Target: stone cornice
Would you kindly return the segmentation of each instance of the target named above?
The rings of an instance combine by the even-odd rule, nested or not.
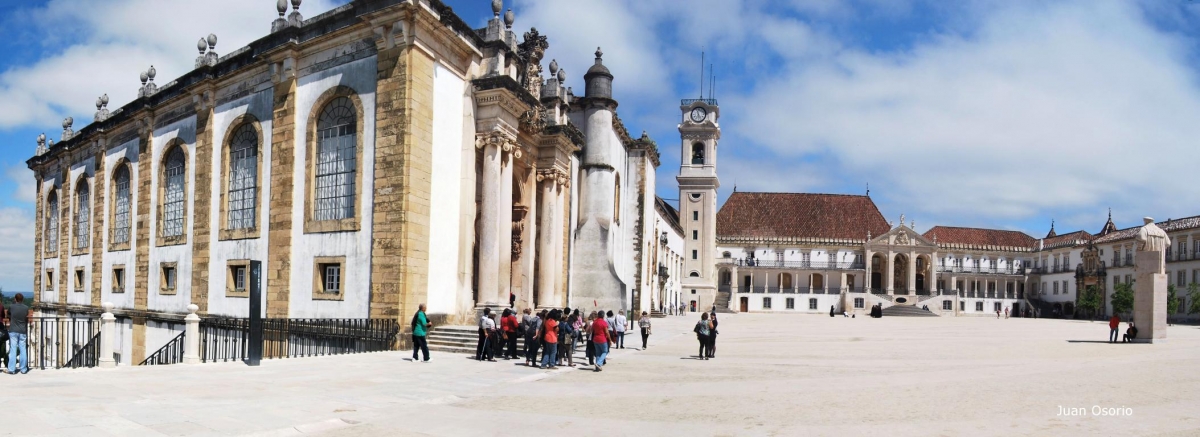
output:
[[[532,95],[514,79],[506,75],[496,75],[473,80],[472,84],[477,93],[493,90],[501,90],[508,91],[512,98],[517,100],[525,105],[525,109],[518,111],[514,111],[514,115],[519,116],[531,108],[538,105],[539,101]]]
[[[718,236],[717,243],[722,244],[740,245],[749,244],[776,245],[832,245],[847,246],[862,245],[867,242],[862,239],[848,239],[809,237],[798,238],[794,237],[762,237],[740,236]]]

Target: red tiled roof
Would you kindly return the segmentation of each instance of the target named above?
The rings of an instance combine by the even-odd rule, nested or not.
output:
[[[868,196],[828,194],[735,192],[726,201],[717,214],[717,234],[719,238],[800,238],[865,240],[869,234],[877,236],[887,232],[890,227],[872,200]]]
[[[1050,238],[1043,239],[1043,249],[1047,249],[1064,246],[1070,246],[1086,244],[1086,242],[1091,240],[1095,237],[1085,231],[1077,231],[1063,234]]]
[[[1036,244],[1036,239],[1022,232],[1002,230],[943,226],[935,226],[922,235],[927,239],[932,240],[936,237],[937,244],[955,244],[971,246],[995,246],[1010,247],[1033,248]]]
[[[1195,216],[1179,219],[1169,219],[1168,221],[1156,222],[1157,226],[1166,232],[1171,232],[1190,229],[1200,228],[1200,216]],[[1132,227],[1112,232],[1095,240],[1095,244],[1099,244],[1135,238],[1142,225]]]

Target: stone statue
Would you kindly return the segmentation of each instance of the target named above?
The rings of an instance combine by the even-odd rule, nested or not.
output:
[[[1170,241],[1165,231],[1155,225],[1151,217],[1144,217],[1144,226],[1139,230],[1137,238],[1139,251],[1156,252],[1166,253],[1170,245]]]
[[[1146,225],[1138,229],[1138,252],[1158,252],[1157,262],[1156,262],[1158,273],[1164,273],[1166,265],[1166,252],[1171,245],[1171,239],[1166,236],[1166,232],[1161,228],[1154,224],[1154,220],[1149,217],[1145,217]]]

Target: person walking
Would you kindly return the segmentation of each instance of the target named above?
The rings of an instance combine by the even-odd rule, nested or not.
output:
[[[502,353],[502,358],[509,360],[517,358],[516,346],[518,335],[518,327],[519,323],[514,311],[505,308],[501,321],[501,333],[507,350]]]
[[[717,315],[714,307],[710,315],[711,332],[709,336],[708,353],[708,358],[715,358],[715,345],[717,337],[719,333],[717,328],[718,324]]]
[[[709,341],[708,337],[709,337],[711,330],[711,326],[708,313],[702,313],[700,319],[694,328],[699,344],[699,359],[704,360],[708,360],[707,348]]]
[[[558,310],[552,310],[543,324],[542,331],[538,338],[544,341],[544,347],[542,359],[539,368],[543,369],[550,368],[557,368],[557,356],[559,317]]]
[[[430,362],[430,355],[427,342],[427,333],[432,324],[427,320],[426,309],[426,304],[423,303],[419,305],[418,311],[414,315],[411,322],[413,346],[414,348],[412,358],[412,362],[418,362],[418,351],[422,352],[424,357],[423,362]]]
[[[8,319],[7,319],[10,347],[8,353],[7,371],[11,374],[16,374],[16,362],[20,361],[20,373],[25,374],[29,372],[28,365],[29,357],[27,347],[27,337],[29,318],[29,307],[24,304],[24,295],[18,292],[14,297],[15,303],[9,307],[7,311]]]
[[[594,365],[595,354],[595,350],[593,342],[592,327],[596,319],[596,312],[594,311],[588,314],[584,328],[585,352],[585,356],[588,360],[588,365]]]
[[[835,316],[835,306],[831,305],[830,312],[829,310],[829,315],[831,318]]]
[[[592,341],[595,357],[595,372],[601,372],[606,360],[612,340],[611,332],[607,322],[604,318],[597,315],[591,326],[589,333],[592,337]]]
[[[8,318],[2,301],[0,301],[0,373],[7,373],[8,353],[8,347],[9,333],[6,324]]]
[[[616,336],[615,340],[616,342],[616,348],[624,349],[624,339],[628,322],[628,321],[623,310],[622,311],[618,311],[614,317]]]
[[[494,361],[492,339],[496,326],[495,321],[492,317],[490,308],[485,308],[479,324],[479,344],[477,347],[477,352],[476,359],[480,361],[486,360],[489,361]]]
[[[643,311],[639,320],[638,321],[639,327],[641,331],[642,346],[642,350],[647,350],[648,338],[651,333],[651,321],[649,316],[647,312]]]
[[[1110,334],[1109,343],[1117,343],[1118,339],[1118,330],[1120,322],[1119,316],[1115,312],[1110,319],[1109,324],[1110,330]]]
[[[1010,311],[1009,307],[1005,307],[1004,312],[1004,318],[1008,320],[1009,316]]]

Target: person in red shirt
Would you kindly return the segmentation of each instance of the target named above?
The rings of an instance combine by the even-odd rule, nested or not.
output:
[[[544,369],[549,368],[557,368],[558,324],[561,318],[561,312],[556,309],[549,312],[541,331],[542,334],[539,339],[543,341],[543,354],[540,368]]]
[[[1109,322],[1110,330],[1110,343],[1118,343],[1118,330],[1120,322],[1120,319],[1118,315],[1114,313]]]
[[[603,317],[597,317],[590,328],[596,357],[595,363],[596,365],[595,372],[602,371],[612,338],[609,335],[609,326]]]
[[[518,322],[514,312],[509,309],[505,309],[501,321],[501,327],[505,340],[505,344],[508,350],[502,354],[503,359],[517,359],[516,345],[518,334]]]

